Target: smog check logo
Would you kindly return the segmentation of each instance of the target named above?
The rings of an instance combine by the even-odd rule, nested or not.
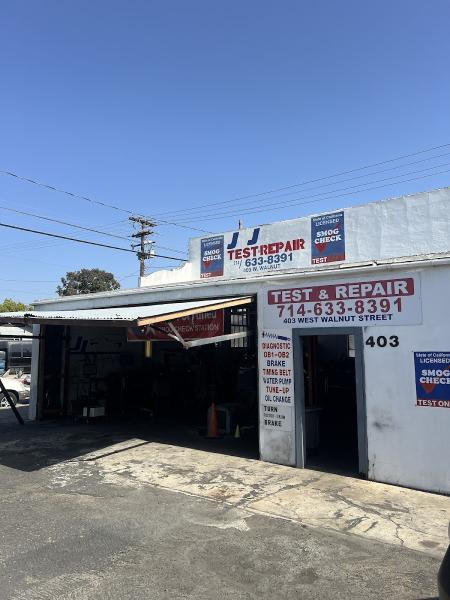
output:
[[[305,249],[305,240],[301,238],[282,240],[264,243],[260,243],[260,235],[261,227],[253,228],[250,238],[245,231],[237,231],[232,234],[231,240],[227,245],[226,252],[228,260],[238,267],[243,269],[244,272],[259,271],[282,268],[282,265],[288,266],[294,257],[294,253]],[[239,242],[246,245],[238,248]]]
[[[224,235],[203,239],[201,241],[200,278],[208,278],[222,276],[224,272]]]
[[[322,215],[318,217],[312,217],[311,222],[311,264],[317,264],[341,261],[345,260],[345,242],[344,211],[337,213]]]
[[[426,407],[450,408],[450,352],[439,352],[414,352],[414,359],[415,365],[417,406]]]

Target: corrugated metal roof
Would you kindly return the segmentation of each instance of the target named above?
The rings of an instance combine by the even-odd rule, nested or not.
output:
[[[19,327],[17,327],[6,325],[0,327],[0,336],[10,336],[11,338],[26,337],[32,336],[32,332],[26,329]]]
[[[59,311],[29,311],[5,313],[0,313],[0,323],[14,323],[18,324],[47,323],[61,324],[70,322],[97,323],[107,323],[126,326],[128,325],[160,322],[172,318],[224,308],[247,303],[251,301],[251,297],[247,296],[242,297],[222,298],[211,300],[197,300],[193,301],[128,307]]]

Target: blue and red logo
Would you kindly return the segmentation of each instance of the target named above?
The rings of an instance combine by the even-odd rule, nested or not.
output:
[[[446,408],[450,408],[450,352],[438,352],[414,352],[417,406]]]
[[[224,235],[201,239],[201,255],[200,278],[207,278],[223,276],[224,270]]]
[[[311,264],[321,264],[345,260],[345,240],[344,211],[319,216],[311,218]]]

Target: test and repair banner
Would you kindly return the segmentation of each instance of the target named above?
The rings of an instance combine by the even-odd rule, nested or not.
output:
[[[416,391],[416,405],[422,407],[427,407],[450,408],[450,352],[430,351],[425,352],[414,352],[415,375]]]
[[[268,327],[319,327],[391,325],[420,324],[422,319],[420,292],[420,279],[416,273],[403,277],[383,278],[359,281],[341,281],[337,283],[326,283],[290,288],[271,288],[266,291],[264,296],[263,311],[264,325]]]
[[[200,239],[195,242],[200,244],[200,278],[223,277],[253,277],[261,274],[309,266],[310,256],[308,237],[309,222],[304,219],[284,222],[227,232],[223,235]]]
[[[270,430],[293,431],[293,411],[294,401],[293,356],[292,336],[289,331],[279,330],[267,330],[263,329],[259,338],[259,348],[261,416],[263,427]]]
[[[340,261],[345,261],[345,236],[344,211],[323,215],[311,218],[311,264],[321,264]]]

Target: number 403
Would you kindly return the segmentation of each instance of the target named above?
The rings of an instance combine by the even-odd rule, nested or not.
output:
[[[398,336],[393,335],[388,338],[384,336],[379,336],[375,338],[373,336],[369,336],[365,342],[366,345],[372,348],[377,347],[383,348],[389,346],[394,348],[399,346],[399,340]]]

